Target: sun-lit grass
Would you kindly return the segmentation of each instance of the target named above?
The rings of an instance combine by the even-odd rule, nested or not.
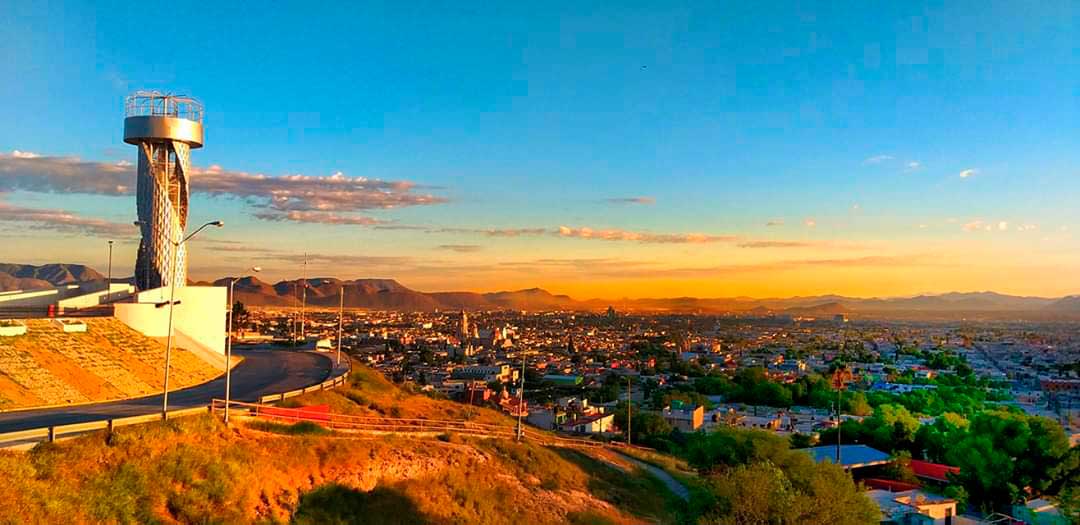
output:
[[[358,523],[357,516],[365,516],[363,523],[505,524],[611,523],[616,524],[674,522],[664,505],[665,491],[653,479],[636,472],[624,472],[576,452],[523,443],[447,434],[442,439],[336,434],[326,437],[323,427],[262,422],[228,427],[209,415],[118,429],[111,434],[100,433],[57,444],[41,445],[27,453],[0,452],[0,523],[22,523],[27,515],[44,523]],[[347,389],[295,398],[303,403],[321,401],[363,412],[374,402],[382,411],[397,410],[411,417],[468,417],[482,421],[514,422],[497,412],[407,392],[367,370],[360,370],[360,380]]]

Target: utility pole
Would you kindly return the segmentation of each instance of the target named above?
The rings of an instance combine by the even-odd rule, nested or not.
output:
[[[343,319],[343,308],[344,288],[344,284],[342,283],[339,289],[339,321],[337,343],[337,354],[336,365],[340,366],[341,349],[342,345]]]
[[[842,467],[841,460],[841,413],[842,393],[848,373],[845,368],[837,368],[834,373],[833,384],[837,391],[836,413],[837,429],[836,456],[836,464]]]
[[[523,435],[523,424],[522,420],[523,416],[523,398],[525,382],[525,378],[526,358],[523,351],[522,356],[521,380],[520,385],[518,411],[518,418],[517,441],[521,442]]]

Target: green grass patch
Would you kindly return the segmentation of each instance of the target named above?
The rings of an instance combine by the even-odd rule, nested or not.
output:
[[[302,435],[312,435],[319,436],[330,435],[335,432],[312,422],[305,421],[292,424],[286,424],[267,421],[257,421],[249,423],[248,427],[258,430],[280,434],[297,436]]]

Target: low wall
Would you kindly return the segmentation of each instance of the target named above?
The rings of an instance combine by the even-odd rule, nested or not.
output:
[[[226,331],[226,314],[227,292],[225,287],[212,287],[187,286],[176,289],[176,299],[180,302],[174,306],[173,323],[174,329],[209,350],[221,354],[225,353]],[[167,337],[169,308],[168,303],[169,290],[165,287],[138,293],[135,297],[136,302],[116,303],[114,313],[115,317],[134,329],[150,337]]]

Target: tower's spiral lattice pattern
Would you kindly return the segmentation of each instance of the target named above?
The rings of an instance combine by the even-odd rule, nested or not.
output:
[[[175,286],[183,286],[186,282],[186,251],[182,241],[187,222],[189,177],[191,172],[190,149],[202,147],[202,106],[194,99],[152,92],[137,92],[126,99],[125,142],[139,146],[136,188],[139,225],[142,237],[138,252],[135,271],[136,286],[143,290],[169,285],[175,271]]]

